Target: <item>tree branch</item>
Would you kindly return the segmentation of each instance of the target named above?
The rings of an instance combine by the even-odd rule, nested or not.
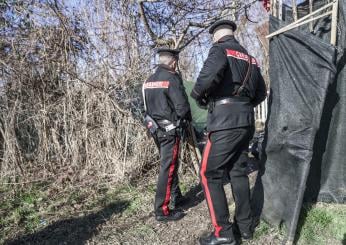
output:
[[[156,34],[153,32],[150,26],[147,18],[145,14],[144,6],[144,2],[148,2],[150,0],[139,0],[139,7],[141,18],[148,33],[153,40],[156,40],[157,38]]]
[[[147,17],[145,13],[144,4],[146,2],[152,2],[150,3],[157,2],[161,2],[161,0],[140,0],[138,1],[139,7],[140,15],[144,25],[153,42],[155,43],[155,46],[165,45],[169,45],[172,44],[172,40],[166,40],[158,37],[153,31],[149,24]]]
[[[187,33],[191,26],[192,27],[196,27],[204,29],[198,33],[196,37],[196,35],[192,36],[191,40],[189,40],[187,41],[188,45],[192,41],[209,26],[207,23],[203,23],[189,22],[189,23],[182,32],[182,33],[179,38],[175,45],[175,49],[179,48],[179,47]],[[183,47],[184,47],[188,46],[184,44]]]

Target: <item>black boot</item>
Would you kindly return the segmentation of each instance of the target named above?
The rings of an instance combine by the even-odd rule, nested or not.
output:
[[[210,235],[206,237],[202,237],[199,239],[200,245],[235,245],[237,244],[235,239],[231,237],[217,237],[213,234],[215,233],[211,233]]]
[[[238,226],[239,225],[233,224],[232,227],[233,233],[234,235],[237,239],[250,240],[253,238],[253,232],[249,231],[245,232],[241,231],[240,230]]]
[[[175,193],[171,195],[170,203],[169,208],[172,210],[176,209],[180,207],[186,203],[187,199],[187,198],[182,195],[180,191],[177,193]]]
[[[176,221],[182,219],[185,215],[185,213],[179,210],[174,210],[170,211],[168,215],[156,215],[155,217],[157,221],[163,222]]]
[[[257,220],[253,219],[253,220],[250,226],[250,229],[246,231],[242,231],[240,230],[238,225],[236,221],[232,224],[232,226],[233,234],[238,238],[242,238],[244,240],[251,240],[253,237],[254,231],[257,226],[258,226],[259,222],[258,218]]]

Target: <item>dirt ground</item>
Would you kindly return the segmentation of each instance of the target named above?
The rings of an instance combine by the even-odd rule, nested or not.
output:
[[[97,212],[88,213],[84,212],[72,218],[53,222],[38,232],[20,237],[13,240],[7,240],[4,244],[118,244],[182,244],[187,245],[198,244],[198,238],[211,232],[212,228],[207,207],[201,187],[198,182],[197,178],[190,175],[181,179],[181,185],[184,193],[188,200],[182,208],[186,211],[186,216],[181,220],[176,222],[160,223],[155,220],[153,213],[154,188],[156,180],[155,175],[151,177],[141,181],[141,184],[134,188],[132,187],[126,188],[114,195],[111,202],[105,207]],[[269,230],[269,234],[256,236],[254,240],[243,244],[280,244],[279,235],[274,232],[271,235]],[[232,216],[234,209],[234,204],[232,198],[230,184],[224,187],[229,200],[230,211]]]
[[[192,200],[182,208],[186,211],[186,215],[181,221],[166,223],[158,223],[154,218],[153,214],[149,215],[144,213],[132,218],[121,217],[110,220],[107,224],[103,226],[99,234],[89,242],[97,244],[107,244],[111,241],[112,244],[182,244],[191,245],[198,244],[198,238],[211,232],[212,228],[206,202],[205,201],[200,186],[195,186],[186,194]],[[275,237],[267,237],[264,239],[242,244],[279,244],[279,240]],[[227,187],[227,195],[230,201],[230,210],[234,210],[234,204],[231,198],[231,189]]]
[[[111,241],[112,244],[173,244],[190,245],[199,244],[197,239],[201,236],[206,235],[212,231],[212,227],[207,206],[202,189],[197,180],[194,181],[194,185],[190,179],[188,189],[185,195],[188,199],[187,203],[182,208],[186,211],[186,215],[183,219],[176,222],[162,223],[157,222],[151,212],[151,204],[148,205],[146,211],[130,218],[124,217],[120,217],[111,220],[105,224],[99,234],[92,239],[89,243],[100,244],[107,244]],[[280,244],[278,237],[274,235],[242,244]],[[234,203],[232,197],[230,185],[226,185],[225,189],[229,202],[229,206],[232,216],[234,209]],[[254,179],[255,175],[251,175],[251,179]]]

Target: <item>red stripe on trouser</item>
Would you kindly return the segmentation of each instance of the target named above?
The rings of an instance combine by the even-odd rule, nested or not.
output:
[[[215,213],[212,200],[208,186],[207,180],[205,174],[207,168],[207,164],[208,158],[210,152],[211,146],[211,142],[208,134],[208,141],[204,151],[201,169],[200,173],[203,187],[204,187],[206,199],[208,204],[209,210],[211,217],[212,223],[215,229],[215,236],[218,237],[222,227],[217,224]]]
[[[169,213],[169,209],[168,207],[170,199],[171,192],[171,188],[175,166],[177,160],[179,149],[179,143],[180,141],[177,137],[176,140],[173,150],[173,154],[172,161],[170,165],[167,184],[166,190],[166,194],[164,202],[162,208],[164,215],[168,215]]]

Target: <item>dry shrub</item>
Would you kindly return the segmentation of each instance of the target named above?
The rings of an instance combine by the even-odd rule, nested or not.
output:
[[[190,45],[182,55],[182,68],[187,79],[193,79],[202,64],[201,60],[206,54],[206,47],[210,44],[209,35],[202,34],[213,21],[222,17],[236,17],[235,11],[243,11],[249,1],[209,1],[195,0],[186,2],[181,0],[167,1],[88,0],[82,1],[60,1],[51,0],[35,1],[10,1],[2,0],[0,4],[0,176],[1,182],[20,183],[49,180],[58,183],[111,183],[128,180],[157,164],[158,156],[155,146],[147,136],[141,124],[142,109],[141,94],[141,84],[154,67],[151,49],[161,43],[170,44],[182,48]]]
[[[12,22],[7,23],[2,32],[1,51],[1,80],[3,84],[1,91],[0,177],[2,182],[15,182],[52,181],[58,184],[67,183],[111,183],[118,182],[138,173],[154,160],[153,155],[157,156],[155,147],[148,138],[141,123],[141,114],[140,85],[149,69],[144,66],[140,56],[136,59],[118,59],[122,57],[131,56],[134,50],[128,47],[137,45],[127,35],[125,40],[118,40],[112,43],[102,34],[102,38],[97,39],[85,30],[86,26],[81,24],[81,20],[87,16],[72,14],[65,11],[64,6],[49,3],[36,3],[30,6],[13,4],[7,11],[12,11],[25,25],[24,27]],[[113,57],[113,62],[100,57],[105,52]],[[120,67],[121,73],[113,72]],[[37,13],[31,18],[32,13]]]

